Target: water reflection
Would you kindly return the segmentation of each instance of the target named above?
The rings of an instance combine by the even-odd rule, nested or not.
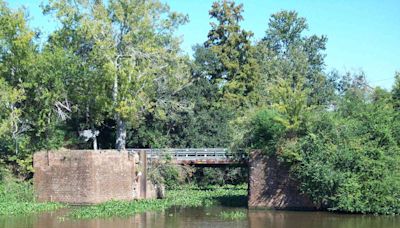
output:
[[[249,223],[250,227],[276,227],[283,228],[296,227],[298,228],[303,227],[318,228],[316,227],[333,228],[370,228],[381,227],[383,228],[400,227],[400,216],[384,216],[362,215],[339,214],[324,212],[305,212],[283,211],[251,211],[249,214]]]
[[[289,228],[293,227],[300,228],[304,227],[311,228],[323,227],[348,228],[396,227],[400,227],[400,216],[383,216],[355,215],[337,214],[321,212],[301,212],[279,211],[249,211],[246,219],[237,221],[223,220],[219,215],[222,210],[235,210],[235,208],[217,207],[207,207],[205,208],[172,208],[163,212],[149,212],[125,218],[81,220],[76,221],[62,218],[68,212],[64,210],[51,213],[45,213],[37,215],[13,217],[0,217],[0,227],[15,228],[50,228],[54,227],[61,228],[116,228],[120,227],[133,228],[147,228],[172,227],[176,228],[197,227],[201,228],[204,227],[221,228],[226,227],[230,228],[241,227],[252,227],[256,228],[263,227]]]

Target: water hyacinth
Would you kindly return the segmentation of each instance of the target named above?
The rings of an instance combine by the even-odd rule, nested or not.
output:
[[[231,220],[238,220],[246,218],[247,214],[247,212],[243,210],[236,210],[234,211],[224,211],[220,213],[220,217],[224,219]]]
[[[233,206],[234,207],[240,206],[244,207],[246,204],[247,190],[245,185],[239,186],[229,186],[219,187],[211,186],[206,189],[199,189],[198,187],[190,186],[183,187],[179,189],[168,191],[165,199],[139,200],[135,200],[130,202],[112,201],[93,206],[81,207],[73,211],[68,216],[73,219],[83,219],[116,217],[124,217],[139,213],[150,211],[161,211],[173,207],[205,207],[215,205]],[[234,216],[238,217],[240,216],[236,215]]]

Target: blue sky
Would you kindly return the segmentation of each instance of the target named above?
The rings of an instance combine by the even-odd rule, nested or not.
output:
[[[326,70],[336,69],[340,72],[349,71],[364,71],[371,85],[384,87],[389,89],[393,85],[395,72],[400,70],[400,0],[318,0],[237,0],[236,2],[244,4],[244,15],[245,21],[241,24],[245,29],[253,31],[255,35],[254,40],[260,40],[264,35],[270,15],[280,10],[295,10],[303,17],[307,19],[309,26],[308,34],[326,35],[328,39],[326,54]],[[202,43],[206,40],[210,21],[208,13],[213,1],[209,0],[162,0],[169,4],[172,10],[190,15],[190,22],[179,29],[178,33],[183,39],[182,47],[185,52],[192,54],[191,47],[198,43]],[[14,8],[24,5],[30,13],[32,27],[38,28],[48,33],[57,26],[51,19],[42,16],[39,6],[42,0],[5,0]]]

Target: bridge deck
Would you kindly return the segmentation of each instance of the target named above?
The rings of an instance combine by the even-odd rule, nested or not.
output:
[[[145,151],[149,160],[164,158],[171,158],[174,163],[178,164],[182,164],[202,166],[208,166],[231,165],[238,165],[243,163],[236,158],[228,149],[224,148],[198,148],[182,149],[170,148],[168,149],[128,149],[128,151],[136,152],[137,151]]]

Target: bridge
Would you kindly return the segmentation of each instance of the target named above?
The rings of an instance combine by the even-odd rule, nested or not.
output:
[[[126,149],[130,152],[134,152],[145,151],[147,159],[150,164],[152,160],[167,159],[171,159],[172,163],[183,165],[204,166],[208,167],[217,166],[241,166],[246,165],[245,159],[245,155],[238,155],[231,152],[226,148],[190,148],[186,149],[172,148],[168,148],[166,149]]]

